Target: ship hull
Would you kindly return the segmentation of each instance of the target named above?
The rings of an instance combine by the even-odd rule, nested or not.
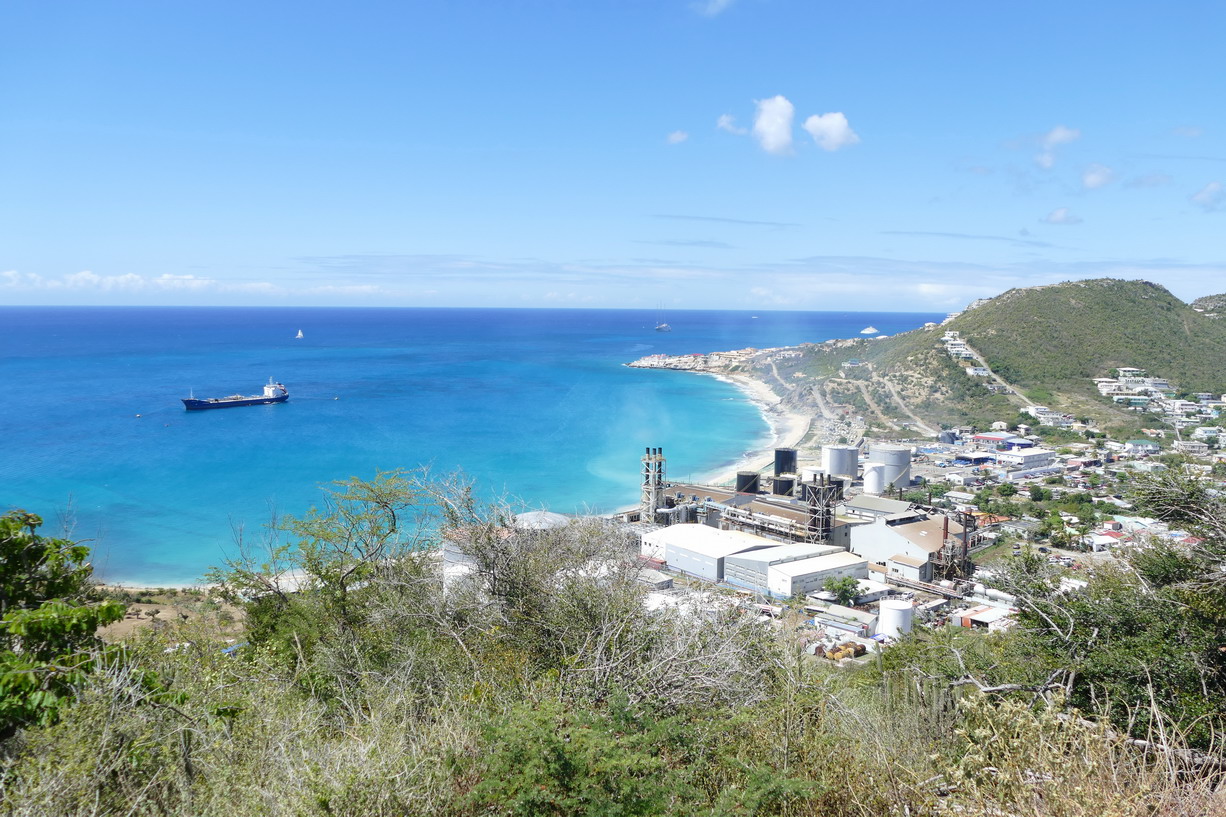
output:
[[[288,393],[272,397],[256,396],[233,399],[229,398],[205,399],[181,398],[186,410],[191,411],[246,406],[282,403],[288,400]]]

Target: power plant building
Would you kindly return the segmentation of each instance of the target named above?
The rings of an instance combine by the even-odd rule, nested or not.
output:
[[[878,564],[886,565],[887,571],[903,578],[929,583],[933,581],[942,564],[955,562],[965,550],[965,529],[961,524],[944,516],[937,515],[930,517],[919,511],[909,511],[877,518],[873,523],[854,527],[851,532],[851,550]]]
[[[768,589],[771,595],[782,598],[786,598],[820,591],[828,580],[848,577],[865,580],[868,576],[868,560],[862,556],[844,551],[772,565],[768,570]]]
[[[802,543],[791,545],[782,545],[730,556],[725,559],[724,578],[726,582],[767,594],[770,568],[790,562],[809,559],[834,553],[844,552],[843,548],[832,545]]]
[[[724,579],[725,559],[734,554],[773,547],[774,542],[755,535],[739,531],[717,529],[703,524],[686,523],[669,526],[643,535],[640,553],[644,556],[665,561],[669,567],[709,581],[718,581]]]

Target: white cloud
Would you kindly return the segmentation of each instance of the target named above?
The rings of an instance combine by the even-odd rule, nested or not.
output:
[[[792,151],[792,125],[794,114],[794,105],[781,94],[771,98],[757,101],[757,107],[753,127],[753,133],[759,144],[766,152],[777,155],[789,155]]]
[[[1175,128],[1171,131],[1176,135],[1187,138],[1197,138],[1203,135],[1204,131],[1203,128],[1195,126],[1184,126]]]
[[[92,289],[106,291],[137,291],[145,288],[147,282],[140,276],[132,273],[113,276],[102,276],[88,270],[67,275],[59,279],[44,279],[47,288]]]
[[[1188,198],[1191,202],[1206,212],[1212,212],[1222,209],[1226,202],[1226,189],[1221,182],[1213,181],[1207,184],[1199,191]]]
[[[1055,225],[1074,225],[1082,223],[1082,219],[1072,214],[1068,207],[1061,207],[1054,210],[1041,220],[1042,222]]]
[[[861,140],[850,126],[844,114],[840,112],[833,112],[819,115],[812,115],[803,123],[803,127],[821,148],[828,151],[835,151],[843,147],[856,144]]]
[[[1082,178],[1083,185],[1087,189],[1098,189],[1114,181],[1115,177],[1115,173],[1111,168],[1101,164],[1095,163],[1090,165],[1083,171]]]
[[[668,134],[667,139],[668,144],[672,144],[673,145],[681,143],[685,141],[689,138],[689,134],[684,131],[678,130]]]
[[[1080,130],[1071,128],[1061,125],[1057,125],[1040,138],[1041,152],[1035,156],[1036,163],[1045,169],[1049,169],[1055,165],[1055,149],[1059,146],[1077,140],[1081,135]]]
[[[701,14],[708,16],[715,16],[723,12],[735,2],[735,0],[702,0],[704,1],[694,3],[692,7]]]
[[[26,273],[10,270],[0,273],[0,286],[22,290],[63,291],[67,290],[111,293],[164,292],[233,292],[270,293],[283,292],[282,288],[267,282],[223,282],[216,279],[191,275],[164,274],[154,277],[146,277],[132,273],[116,275],[100,275],[90,270],[85,270],[56,277],[47,277],[34,273]]]
[[[737,135],[743,135],[747,133],[747,129],[740,127],[735,124],[735,117],[730,114],[723,114],[717,119],[716,128]]]
[[[151,284],[157,288],[171,290],[184,290],[197,291],[215,288],[219,283],[213,279],[199,277],[192,275],[181,275],[163,274],[151,280]],[[130,276],[136,278],[140,276]]]

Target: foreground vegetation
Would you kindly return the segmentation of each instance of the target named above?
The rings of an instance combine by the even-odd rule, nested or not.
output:
[[[650,612],[618,531],[593,520],[553,530],[514,532],[505,509],[481,506],[464,484],[397,472],[334,486],[319,512],[281,522],[266,541],[245,544],[246,557],[214,572],[222,592],[246,609],[246,644],[228,641],[223,623],[205,616],[144,630],[121,647],[91,643],[92,629],[44,654],[51,660],[79,657],[55,712],[13,712],[2,762],[3,814],[706,815],[1193,815],[1226,811],[1218,737],[1226,723],[1222,646],[1226,608],[1220,566],[1226,545],[1226,513],[1220,501],[1169,475],[1142,485],[1143,500],[1205,536],[1190,550],[1154,549],[1095,579],[1087,593],[1064,596],[1042,562],[1022,558],[1012,572],[1024,626],[1004,635],[925,629],[865,667],[841,670],[802,654],[794,625],[771,626],[699,596],[690,607]],[[37,587],[9,604],[24,574],[6,574],[3,654],[13,667],[56,629],[14,629],[17,607],[27,619],[51,597]],[[28,514],[4,530],[27,548],[57,554],[69,545],[38,536]],[[34,572],[86,571],[80,551]],[[37,692],[6,677],[0,691],[8,705]],[[61,605],[98,611],[104,602],[79,594]],[[452,567],[437,556],[446,544]]]

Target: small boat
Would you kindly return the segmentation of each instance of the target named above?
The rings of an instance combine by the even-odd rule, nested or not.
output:
[[[654,329],[658,332],[671,332],[671,326],[663,320],[663,311],[662,307],[657,307],[657,321]]]
[[[286,402],[288,398],[288,390],[280,383],[276,383],[270,378],[268,384],[263,387],[263,394],[246,396],[238,394],[220,398],[196,399],[193,394],[186,398],[181,398],[186,410],[191,411],[198,410],[255,405],[261,405]]]
[[[874,334],[878,334],[879,330],[871,325],[860,331],[860,334],[869,335]]]
[[[301,329],[297,331],[296,339],[303,339],[304,335]]]

